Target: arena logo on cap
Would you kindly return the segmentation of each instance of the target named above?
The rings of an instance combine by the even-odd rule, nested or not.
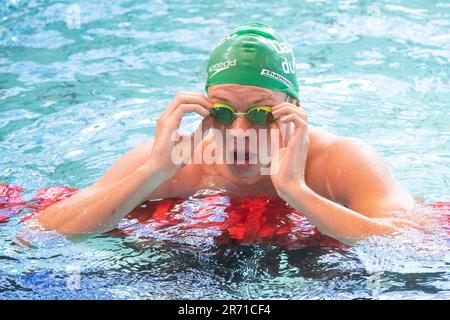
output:
[[[209,76],[211,77],[222,71],[223,71],[231,67],[232,67],[236,66],[237,62],[237,59],[232,59],[234,60],[230,60],[222,61],[213,65],[208,68],[208,72],[214,72]]]
[[[281,82],[291,88],[293,88],[293,83],[281,75],[273,71],[265,69],[262,69],[260,73],[261,75],[269,77]]]

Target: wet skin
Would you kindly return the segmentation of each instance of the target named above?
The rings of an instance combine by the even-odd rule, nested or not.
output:
[[[302,213],[324,233],[348,244],[374,234],[387,234],[397,232],[404,226],[415,226],[408,215],[416,203],[410,194],[398,184],[384,160],[370,145],[358,139],[333,135],[321,129],[308,126],[307,113],[297,100],[288,99],[284,93],[257,87],[229,84],[209,87],[207,97],[197,93],[181,93],[176,96],[158,119],[156,137],[138,146],[123,156],[93,185],[41,212],[37,219],[45,229],[54,229],[64,234],[94,233],[110,230],[130,211],[145,200],[172,197],[186,197],[202,189],[220,189],[225,194],[251,197],[265,195],[279,196]],[[277,129],[282,141],[271,161],[272,166],[278,163],[279,169],[274,175],[261,175],[261,164],[198,164],[176,165],[170,158],[170,151],[177,143],[170,140],[170,134],[178,128],[183,115],[194,111],[203,117],[201,131],[210,133],[195,148],[215,147],[215,143],[211,128],[224,133],[226,129]],[[253,125],[243,115],[228,125],[218,124],[209,114],[209,110],[214,102],[222,102],[231,105],[239,112],[244,112],[256,104],[271,106],[276,120],[264,127]],[[225,146],[221,152],[233,154],[236,150],[235,144]],[[239,132],[235,130],[234,138],[238,139]],[[259,151],[244,149],[250,153]]]

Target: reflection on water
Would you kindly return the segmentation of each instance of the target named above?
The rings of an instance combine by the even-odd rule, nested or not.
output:
[[[210,191],[200,193],[176,204],[161,221],[161,210],[144,210],[128,216],[114,232],[89,238],[83,241],[70,241],[52,231],[40,231],[32,220],[28,220],[16,237],[3,244],[6,253],[0,259],[3,274],[2,295],[6,297],[29,298],[162,298],[284,298],[295,299],[342,298],[384,298],[427,297],[446,298],[449,260],[449,239],[447,233],[435,227],[434,232],[412,229],[400,235],[370,238],[350,247],[334,242],[313,241],[304,234],[303,241],[298,233],[290,233],[291,243],[278,241],[278,235],[246,244],[234,238],[224,243],[221,228],[223,221],[228,221],[235,200]],[[431,215],[431,211],[422,210],[423,214]],[[218,224],[210,224],[211,220],[218,221]]]

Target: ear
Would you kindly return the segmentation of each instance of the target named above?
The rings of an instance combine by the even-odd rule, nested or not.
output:
[[[292,104],[296,104],[295,103],[296,100],[291,96],[287,94],[285,94],[285,97],[284,101]]]

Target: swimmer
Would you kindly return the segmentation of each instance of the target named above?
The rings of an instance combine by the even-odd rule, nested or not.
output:
[[[144,201],[164,198],[187,197],[202,189],[221,189],[225,195],[249,197],[269,195],[279,197],[305,216],[323,233],[345,243],[352,243],[370,236],[398,233],[403,227],[415,225],[408,215],[415,205],[415,200],[395,179],[384,159],[368,144],[357,138],[338,136],[308,124],[307,112],[300,103],[294,56],[290,45],[271,27],[258,23],[251,23],[234,30],[220,41],[211,54],[207,66],[206,95],[194,92],[179,92],[158,118],[155,137],[131,150],[116,161],[99,180],[74,195],[43,210],[35,218],[42,228],[57,231],[66,235],[93,234],[114,229],[125,216]],[[186,137],[177,134],[183,115],[193,112],[199,114],[202,120],[198,130]],[[217,161],[193,161],[198,150],[210,155]],[[262,149],[270,154],[269,161],[263,161]]]

